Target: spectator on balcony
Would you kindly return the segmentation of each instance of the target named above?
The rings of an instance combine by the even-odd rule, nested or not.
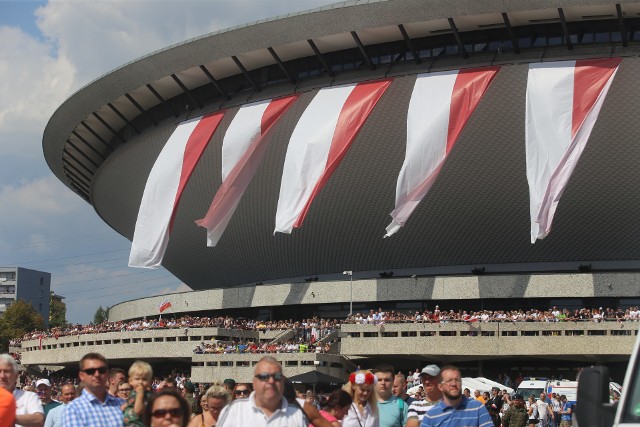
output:
[[[119,427],[123,426],[123,416],[120,407],[125,401],[109,394],[105,386],[107,382],[108,366],[107,360],[100,353],[88,353],[80,360],[79,378],[85,387],[80,396],[68,404],[63,412],[62,423],[65,427],[81,427],[86,426]]]
[[[36,391],[41,402],[43,406],[44,412],[44,417],[46,418],[50,410],[54,409],[56,407],[61,405],[61,403],[57,401],[52,399],[52,395],[51,384],[48,379],[39,379],[36,383]]]
[[[75,399],[76,395],[76,390],[75,386],[71,383],[65,383],[61,388],[61,402],[62,404],[54,408],[47,414],[44,426],[47,427],[62,427],[62,415],[65,408],[68,403]]]
[[[375,385],[380,421],[380,427],[404,427],[406,423],[407,417],[408,405],[400,398],[394,395],[392,391],[393,387],[393,382],[395,375],[395,369],[390,365],[378,365],[374,370],[377,381]]]
[[[9,354],[0,354],[0,387],[13,394],[16,403],[15,424],[17,427],[28,426],[42,427],[44,423],[44,411],[41,403],[36,393],[23,390],[16,389],[18,370],[16,361]]]
[[[440,382],[440,368],[436,365],[427,365],[420,373],[420,377],[425,395],[424,399],[414,401],[409,407],[407,417],[407,427],[418,427],[423,419],[425,413],[429,410],[442,399],[442,393],[438,386]]]

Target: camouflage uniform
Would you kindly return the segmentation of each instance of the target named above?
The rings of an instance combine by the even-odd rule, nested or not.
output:
[[[502,427],[527,427],[528,423],[529,416],[525,407],[517,407],[513,404],[504,414],[502,420]]]

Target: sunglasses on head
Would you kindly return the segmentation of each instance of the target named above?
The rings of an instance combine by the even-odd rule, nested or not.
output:
[[[93,376],[97,371],[99,374],[103,374],[107,373],[108,369],[107,367],[103,366],[104,367],[94,368],[87,368],[80,371],[88,375]]]
[[[269,380],[269,378],[273,378],[275,382],[276,381],[279,381],[283,379],[283,375],[281,372],[277,372],[273,374],[262,373],[260,374],[255,374],[255,378],[263,382],[265,382]]]
[[[249,395],[250,393],[251,392],[247,389],[243,389],[241,390],[235,390],[234,393],[236,396],[243,395]]]
[[[156,418],[162,418],[166,416],[168,414],[172,417],[177,417],[182,415],[182,409],[180,408],[172,408],[170,409],[159,409],[152,412],[152,416]]]

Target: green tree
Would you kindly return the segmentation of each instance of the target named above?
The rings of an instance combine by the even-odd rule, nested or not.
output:
[[[57,327],[63,327],[67,325],[66,316],[66,307],[64,303],[58,298],[54,298],[55,293],[51,290],[50,297],[50,305],[49,326],[50,328]]]
[[[31,304],[23,300],[17,300],[5,311],[4,315],[0,320],[0,352],[6,352],[8,349],[9,340],[22,337],[27,333],[38,330],[43,330],[44,324],[42,317],[34,308]]]
[[[101,305],[96,311],[94,315],[93,325],[97,325],[108,320],[108,314],[109,308],[107,307],[103,308]]]

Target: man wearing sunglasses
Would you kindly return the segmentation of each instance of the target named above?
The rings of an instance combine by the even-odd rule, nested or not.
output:
[[[283,397],[284,385],[284,378],[281,365],[276,359],[270,356],[265,356],[255,365],[253,384],[254,391],[250,394],[248,399],[237,399],[223,409],[218,419],[217,427],[236,427],[246,426],[259,427],[269,425],[286,425],[290,427],[306,427],[303,413],[300,408],[288,404],[287,400]]]
[[[82,426],[101,427],[121,427],[123,423],[123,416],[120,407],[125,400],[113,396],[107,392],[108,364],[104,356],[98,353],[87,353],[80,361],[79,368],[79,379],[84,383],[85,387],[80,396],[68,404],[63,413],[62,424],[66,427],[78,427]]]

